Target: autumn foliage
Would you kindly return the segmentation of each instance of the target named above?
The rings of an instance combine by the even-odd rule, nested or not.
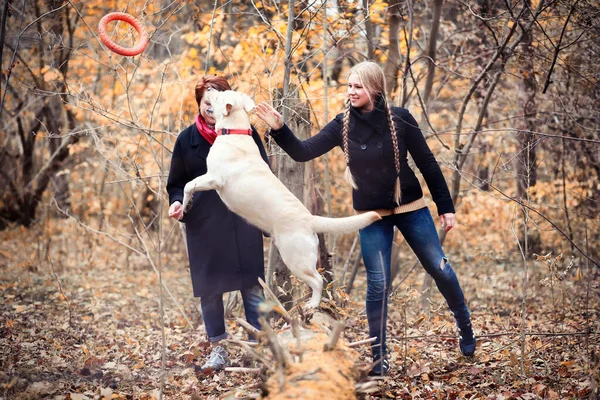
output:
[[[264,376],[223,372],[213,377],[198,377],[188,365],[205,357],[203,326],[190,288],[185,248],[178,224],[168,219],[165,183],[175,138],[195,117],[194,82],[203,74],[220,73],[257,102],[272,101],[283,111],[281,96],[302,102],[309,110],[312,135],[344,108],[346,72],[352,64],[370,58],[384,66],[392,84],[388,89],[390,100],[412,112],[443,170],[456,203],[459,226],[446,236],[444,246],[464,287],[480,342],[476,359],[466,361],[457,354],[455,329],[436,289],[422,289],[423,273],[399,235],[390,316],[393,375],[376,387],[356,387],[358,396],[388,398],[483,398],[492,399],[593,398],[599,394],[598,302],[600,163],[600,69],[598,65],[600,9],[593,1],[580,1],[464,2],[376,0],[327,2],[231,1],[29,1],[4,0],[1,31],[0,152],[0,299],[0,397],[7,398],[175,398],[258,395]],[[326,238],[332,273],[327,293],[343,310],[349,341],[364,339],[367,333],[364,311],[364,270],[349,284],[358,249],[351,251],[354,236]],[[311,163],[303,179],[313,192],[305,197],[312,211],[339,216],[353,213],[349,187],[343,178],[345,162],[340,148]],[[100,19],[109,12],[126,12],[136,17],[147,29],[151,43],[141,55],[127,58],[113,53],[99,42],[97,29]],[[112,40],[125,47],[135,47],[139,35],[130,25],[113,21],[107,28]],[[266,140],[274,172],[282,155],[279,147]],[[236,355],[239,366],[254,365],[241,350]],[[231,295],[230,315],[240,314],[239,301]],[[243,330],[231,319],[229,329],[240,336]],[[365,364],[369,353],[366,347],[357,350]],[[262,135],[267,128],[253,116],[257,129]],[[424,291],[431,294],[425,308],[421,299]],[[427,201],[435,216],[435,205],[426,192]],[[294,288],[301,293],[304,286],[294,281]],[[288,109],[290,119],[298,110]]]

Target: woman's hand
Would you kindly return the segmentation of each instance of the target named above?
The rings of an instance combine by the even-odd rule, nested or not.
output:
[[[176,201],[170,206],[169,211],[169,217],[178,220],[178,221],[182,219],[183,215],[183,210],[184,212],[182,205],[179,201]]]
[[[259,104],[255,108],[257,116],[262,120],[273,130],[278,130],[282,128],[284,124],[282,115],[273,108],[270,104],[264,102]]]
[[[440,218],[441,224],[445,231],[447,232],[453,228],[455,226],[456,222],[455,214],[453,213],[447,213],[440,216]]]

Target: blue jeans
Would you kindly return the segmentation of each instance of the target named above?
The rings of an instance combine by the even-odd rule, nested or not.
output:
[[[428,274],[431,275],[453,314],[459,327],[464,326],[470,323],[470,315],[465,302],[464,296],[456,275],[444,253],[429,209],[425,207],[416,211],[388,216],[360,230],[361,250],[367,274],[366,310],[370,336],[378,338],[372,345],[372,351],[375,359],[387,355],[386,336],[386,325],[387,319],[388,297],[390,286],[390,271],[392,244],[394,233],[394,225],[398,228]]]
[[[225,323],[223,299],[223,294],[201,297],[200,302],[201,303],[202,315],[206,331],[210,342],[216,342],[226,338],[227,334],[225,327]],[[264,297],[260,286],[255,286],[251,288],[240,290],[242,297],[246,319],[252,326],[260,330],[258,306],[260,302],[264,301]],[[256,338],[250,337],[251,341]]]

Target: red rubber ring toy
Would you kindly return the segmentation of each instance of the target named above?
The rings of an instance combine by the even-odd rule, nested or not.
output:
[[[106,15],[100,20],[98,28],[100,39],[104,45],[117,54],[125,56],[135,56],[141,54],[145,49],[148,43],[148,35],[144,27],[140,24],[138,20],[129,14],[121,12],[114,12]],[[135,47],[129,48],[123,47],[115,43],[110,39],[106,30],[107,24],[114,20],[119,20],[130,24],[138,33],[140,37],[138,42]]]

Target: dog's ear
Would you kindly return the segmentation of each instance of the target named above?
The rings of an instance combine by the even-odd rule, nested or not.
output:
[[[244,94],[242,94],[243,103],[243,107],[246,112],[248,113],[254,109],[255,108],[255,104],[253,100],[248,96]]]
[[[228,116],[231,112],[232,108],[233,110],[233,106],[229,100],[226,104],[226,106],[223,114],[224,116]]]

